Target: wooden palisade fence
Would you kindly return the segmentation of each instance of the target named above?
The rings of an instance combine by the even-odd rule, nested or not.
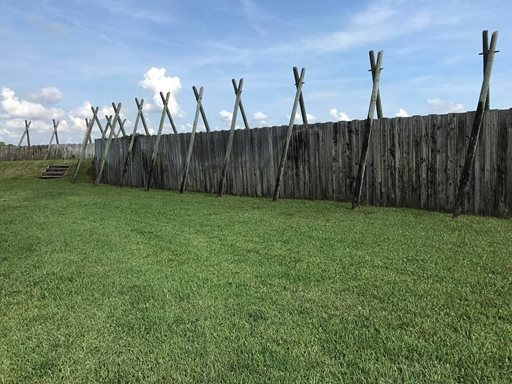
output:
[[[475,112],[453,114],[378,119],[373,121],[372,138],[369,143],[365,176],[362,183],[361,202],[372,205],[420,208],[439,211],[452,211],[471,134]],[[366,121],[323,123],[295,126],[286,157],[284,174],[279,193],[279,197],[351,201],[357,176]],[[512,110],[492,110],[485,113],[474,161],[464,199],[464,212],[471,213],[505,216],[512,213]],[[288,126],[267,128],[234,130],[231,159],[227,166],[224,193],[237,195],[272,197]],[[185,190],[218,193],[230,131],[195,132],[194,150],[191,154]],[[191,135],[191,133],[161,135],[157,159],[153,166],[151,187],[179,190]],[[137,136],[132,155],[122,185],[144,188],[156,140],[156,136]],[[113,139],[105,163],[101,183],[119,184],[130,141],[130,137]],[[96,154],[102,154],[107,140],[96,140]]]

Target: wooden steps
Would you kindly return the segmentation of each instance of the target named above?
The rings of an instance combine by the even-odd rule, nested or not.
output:
[[[41,174],[38,178],[45,179],[49,179],[60,178],[64,176],[67,171],[71,166],[72,165],[49,165]]]

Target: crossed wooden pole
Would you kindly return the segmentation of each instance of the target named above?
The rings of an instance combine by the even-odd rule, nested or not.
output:
[[[234,131],[235,131],[238,112],[241,102],[241,95],[243,88],[243,78],[241,78],[237,86],[234,78],[231,82],[235,82],[235,90],[236,96],[235,103],[233,111],[229,136],[221,174],[221,178],[219,184],[217,196],[221,197],[223,193],[227,172],[228,165],[229,165],[233,142],[234,136]]]
[[[167,92],[165,98],[162,92],[159,93],[163,103],[163,106],[156,140],[154,146],[150,164],[146,179],[146,183],[145,187],[146,191],[149,190],[153,177],[154,168],[157,160],[158,151],[166,115],[170,122],[174,133],[177,133],[177,131],[171,114],[168,108],[168,105],[170,97],[170,92]]]
[[[18,145],[18,148],[20,148],[25,137],[26,137],[27,141],[27,144],[29,148],[31,147],[30,138],[29,128],[30,128],[32,122],[27,120],[24,121],[25,127],[25,128],[21,138]]]
[[[302,68],[301,72],[299,77],[297,79],[298,71],[295,66],[293,69],[294,75],[296,82],[296,93],[293,105],[286,136],[284,145],[281,157],[274,189],[273,197],[272,201],[277,201],[279,195],[280,187],[284,172],[284,168],[286,164],[287,155],[293,131],[294,124],[298,106],[299,106],[302,95],[302,90],[304,82],[306,68]],[[303,124],[307,126],[307,118],[305,108],[303,110],[301,106],[301,110],[303,119]],[[302,104],[304,103],[302,100]]]
[[[137,135],[137,131],[139,123],[141,120],[146,134],[148,136],[150,135],[143,112],[144,101],[142,98],[139,103],[138,98],[135,98],[136,105],[138,110],[135,122],[128,149],[127,155],[125,159],[121,174],[119,182],[120,187],[124,180],[128,167],[129,161],[132,160],[135,141]]]
[[[57,131],[60,121],[56,121],[55,119],[52,119],[53,125],[53,130],[50,141],[48,145],[47,150],[45,157],[46,160],[49,156],[50,151],[53,141],[54,137],[56,141],[56,145],[59,145],[59,140]]]
[[[380,76],[382,68],[383,51],[378,52],[376,64],[372,58],[372,51],[370,51],[370,58],[373,84],[372,91],[368,113],[366,122],[358,170],[355,182],[355,187],[353,192],[352,205],[353,210],[359,206],[362,189],[362,184],[365,174],[368,149],[371,137],[374,116],[379,94],[380,94],[379,89]],[[380,113],[382,114],[382,108]]]
[[[496,49],[498,35],[497,31],[493,32],[491,39],[490,46],[487,46],[487,31],[483,31],[484,61],[484,76],[481,88],[471,134],[468,146],[463,169],[460,179],[453,212],[453,218],[459,217],[463,210],[466,190],[471,171],[474,165],[474,160],[485,112],[489,107],[489,90],[490,80]]]
[[[111,115],[107,117],[108,122],[111,126],[110,133],[107,141],[104,148],[101,159],[98,173],[95,181],[95,185],[99,184],[104,171],[105,164],[112,140],[116,127],[116,125],[119,119],[119,115],[121,110],[121,103],[116,104],[112,102],[112,106],[115,112],[113,120]]]

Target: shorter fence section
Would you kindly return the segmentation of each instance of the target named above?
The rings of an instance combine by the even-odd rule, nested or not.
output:
[[[56,159],[66,160],[79,158],[82,145],[80,144],[63,144],[55,145],[57,144],[51,146],[49,150],[47,145],[34,145],[30,147],[26,146],[17,147],[10,145],[0,147],[0,161],[21,160],[33,160]],[[86,150],[85,158],[91,160],[95,157],[95,148],[94,144],[88,144]]]

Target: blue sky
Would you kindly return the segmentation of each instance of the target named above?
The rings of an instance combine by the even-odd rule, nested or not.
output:
[[[111,113],[110,102],[122,102],[129,131],[136,114],[134,97],[144,98],[149,107],[146,113],[153,129],[157,128],[159,116],[156,94],[159,90],[172,91],[172,111],[180,131],[189,131],[196,108],[191,86],[205,86],[203,104],[213,129],[228,129],[234,100],[231,78],[244,78],[243,102],[253,127],[286,124],[291,110],[294,94],[292,67],[306,67],[305,102],[311,121],[332,121],[345,118],[360,119],[366,116],[371,89],[368,54],[369,49],[384,50],[381,92],[385,116],[455,112],[475,109],[482,79],[481,34],[482,29],[500,32],[491,86],[491,108],[512,108],[511,44],[512,36],[512,3],[504,0],[472,1],[412,1],[390,0],[351,1],[189,0],[120,1],[108,0],[3,0],[0,4],[0,36],[4,54],[0,64],[0,141],[17,144],[23,130],[23,119],[32,120],[31,138],[33,144],[47,144],[51,134],[51,118],[61,120],[60,137],[62,142],[80,142],[90,104],[100,106],[102,115]],[[163,132],[170,133],[170,127],[167,123]]]

